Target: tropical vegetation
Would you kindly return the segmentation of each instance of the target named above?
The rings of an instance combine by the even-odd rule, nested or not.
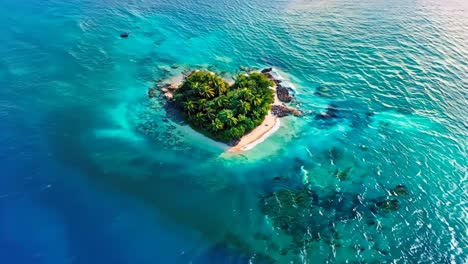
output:
[[[213,73],[205,71],[195,71],[187,77],[174,94],[174,99],[177,106],[182,112],[188,123],[195,129],[219,141],[228,142],[238,139],[258,126],[263,122],[274,101],[274,91],[269,88],[275,84],[261,73],[254,73],[239,75],[235,78],[234,84],[231,87],[225,80]]]

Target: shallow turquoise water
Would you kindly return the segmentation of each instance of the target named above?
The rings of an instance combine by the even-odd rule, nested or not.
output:
[[[302,263],[386,262],[463,263],[467,261],[467,207],[466,103],[468,96],[468,5],[463,1],[247,1],[55,1],[4,0],[0,5],[2,29],[0,47],[0,162],[0,258],[3,263],[261,263],[268,261]],[[149,87],[186,69],[206,68],[230,77],[244,67],[261,68],[270,65],[295,87],[297,104],[309,114],[302,118],[285,118],[278,132],[243,155],[223,155],[223,147],[194,133],[188,127],[169,120],[160,100],[149,101],[145,95]],[[294,228],[298,219],[291,219],[289,231],[274,228],[274,220],[260,209],[263,196],[279,190],[297,190],[302,188],[312,189],[320,204],[313,215],[300,217],[302,229]],[[399,209],[388,213],[371,210],[374,199],[398,199]],[[331,106],[338,108],[338,118],[322,121],[314,116]],[[406,185],[409,195],[394,198],[391,191],[398,184]],[[314,241],[300,244],[292,242],[292,233]],[[336,173],[348,169],[347,178],[337,179]],[[128,39],[119,38],[121,32],[131,32]]]

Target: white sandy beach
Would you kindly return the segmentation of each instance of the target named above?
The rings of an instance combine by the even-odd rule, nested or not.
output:
[[[280,123],[279,117],[273,115],[270,110],[262,124],[257,127],[249,133],[243,136],[238,143],[234,146],[228,149],[228,152],[235,153],[245,151],[251,149],[263,141],[279,129]],[[278,98],[275,91],[275,102],[271,105],[282,105]]]

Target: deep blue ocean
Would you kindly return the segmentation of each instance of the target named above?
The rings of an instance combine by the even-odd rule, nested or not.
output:
[[[120,0],[1,0],[0,9],[0,263],[88,264],[105,263],[468,263],[468,155],[468,1],[460,0],[290,0]],[[308,114],[303,117],[282,118],[280,129],[253,149],[240,154],[226,154],[224,146],[195,133],[187,125],[173,120],[160,99],[148,99],[147,92],[154,84],[194,69],[208,69],[229,78],[243,70],[272,67],[295,92],[295,104]],[[317,116],[331,111],[334,117],[325,119]],[[131,33],[127,39],[119,37],[122,32]],[[296,193],[308,194],[299,199]],[[397,186],[404,190],[397,195]]]

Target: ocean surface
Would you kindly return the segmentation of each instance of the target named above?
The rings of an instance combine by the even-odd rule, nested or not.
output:
[[[468,0],[410,0],[315,0],[311,1],[291,0],[197,0],[1,0],[0,9],[0,263],[87,263],[438,263],[468,263],[468,156]],[[295,93],[294,105],[306,112],[305,117],[284,117],[278,131],[251,150],[237,155],[223,153],[226,147],[194,132],[186,125],[171,117],[161,98],[147,99],[147,89],[186,70],[209,69],[228,78],[244,70],[271,67]],[[119,37],[122,32],[130,32],[128,39]]]

